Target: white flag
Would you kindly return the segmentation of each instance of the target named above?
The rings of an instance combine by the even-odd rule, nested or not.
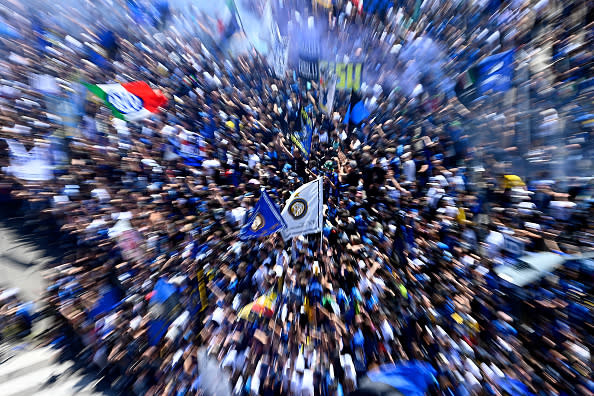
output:
[[[322,231],[323,223],[323,187],[322,178],[318,179],[303,185],[294,192],[286,203],[284,208],[281,214],[286,223],[287,227],[281,231],[284,241],[293,237]]]
[[[51,154],[49,150],[49,145],[36,145],[28,152],[21,142],[11,139],[5,139],[9,147],[10,166],[4,169],[5,172],[13,175],[19,179],[30,181],[44,181],[53,179],[53,167],[50,160]]]

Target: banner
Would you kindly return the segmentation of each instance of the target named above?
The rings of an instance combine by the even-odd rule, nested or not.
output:
[[[329,9],[330,7],[331,9],[333,4],[332,0],[316,0],[317,4],[318,4],[323,7]]]
[[[282,79],[285,75],[288,58],[288,38],[282,36],[278,25],[274,17],[270,1],[267,1],[264,11],[264,15],[262,19],[263,28],[260,33],[263,41],[267,43],[268,47],[268,52],[266,55],[268,62],[277,77]]]
[[[513,71],[513,62],[514,50],[504,52],[492,55],[479,62],[477,66],[479,77],[479,91],[481,95],[485,94],[489,90],[496,92],[505,92],[511,88]]]
[[[311,144],[313,133],[313,123],[310,116],[304,108],[300,106],[299,117],[301,126],[299,132],[293,132],[290,137],[292,142],[296,145],[305,157],[307,159],[309,159],[310,152],[311,148]]]
[[[362,63],[336,63],[324,61],[319,61],[319,70],[328,70],[334,73],[336,77],[336,89],[341,90],[349,90],[358,91],[361,87]]]
[[[181,141],[179,136],[175,136],[173,137],[169,137],[168,140],[169,145],[167,147],[168,151],[166,153],[168,156],[167,160],[172,160],[177,157],[181,157],[186,165],[193,166],[200,166],[202,162],[203,158],[198,144],[189,140],[185,139]]]
[[[330,70],[327,68],[322,68],[322,62],[320,62],[320,76],[321,74],[320,83],[320,107],[322,111],[329,115],[333,114],[332,113],[337,82],[336,76],[334,70]]]
[[[504,233],[503,232],[504,240],[504,250],[508,252],[511,255],[515,257],[521,257],[524,253],[524,243],[520,240]]]
[[[299,48],[299,53],[298,70],[299,76],[307,80],[319,81],[319,61],[320,53],[319,40],[315,39],[304,39]]]
[[[322,177],[318,179],[303,185],[294,192],[286,203],[284,208],[281,214],[286,223],[287,227],[281,231],[284,241],[294,237],[312,233],[321,232],[323,225],[323,184]]]
[[[272,63],[274,72],[278,78],[284,78],[287,68],[288,56],[288,39],[284,38],[279,38],[275,43],[272,53]]]
[[[260,198],[254,208],[253,214],[242,228],[239,234],[239,238],[242,240],[256,238],[272,234],[280,229],[285,228],[286,226],[285,222],[278,210],[265,191],[262,189]]]

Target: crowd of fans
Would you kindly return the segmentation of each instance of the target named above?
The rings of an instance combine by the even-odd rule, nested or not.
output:
[[[369,120],[355,128],[343,123],[350,95],[337,92],[334,114],[325,114],[318,108],[319,87],[288,72],[279,77],[259,54],[231,56],[166,28],[158,32],[149,27],[121,31],[114,52],[90,55],[83,44],[58,26],[52,26],[51,40],[7,12],[4,16],[19,36],[2,38],[0,136],[29,148],[50,146],[58,160],[50,180],[35,183],[2,174],[29,227],[53,232],[67,256],[54,270],[44,301],[57,319],[54,336],[97,367],[122,393],[139,395],[248,394],[336,395],[354,391],[367,371],[387,363],[426,361],[435,369],[433,394],[588,394],[594,391],[591,375],[592,315],[592,269],[586,265],[563,266],[521,289],[496,274],[495,268],[518,260],[505,244],[510,236],[528,253],[554,251],[563,256],[593,249],[591,184],[552,173],[568,161],[591,174],[592,124],[584,115],[591,111],[591,5],[585,2],[403,2],[388,15],[367,14],[346,1],[330,10],[329,27],[345,36],[359,32],[353,53],[367,44],[371,49],[360,56],[380,63],[378,83],[361,90],[373,112]],[[279,234],[255,240],[239,241],[238,234],[263,188],[280,207],[299,185],[319,177],[324,178],[324,233],[283,241]],[[162,113],[136,124],[115,120],[102,105],[86,99],[70,126],[63,111],[82,81],[92,83],[145,80],[170,97]],[[517,101],[495,92],[475,100],[469,110],[455,98],[456,78],[483,56],[513,47],[519,48],[514,89]],[[397,57],[415,37],[432,34],[448,54],[440,76],[423,75],[423,92],[403,92],[392,84],[399,78],[388,70],[408,71],[405,59]],[[299,106],[311,105],[315,131],[308,161],[287,136],[299,129]],[[152,305],[156,285],[165,283],[175,289],[175,304]],[[536,156],[548,174],[525,174],[530,157],[522,148],[540,150]],[[152,321],[169,317],[162,339],[152,343]],[[175,141],[200,149],[192,161],[182,158]],[[255,301],[271,313],[247,313],[241,308]],[[522,173],[535,181],[527,185],[510,173]],[[522,127],[538,131],[527,143]],[[2,166],[10,166],[7,144]],[[520,107],[531,97],[534,108]],[[420,54],[415,67],[424,68]]]

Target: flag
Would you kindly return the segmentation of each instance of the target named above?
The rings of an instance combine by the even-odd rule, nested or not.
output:
[[[313,30],[307,30],[301,32],[299,39],[298,60],[298,72],[299,76],[306,80],[319,81],[319,61],[321,50],[319,39],[313,32]]]
[[[102,291],[101,297],[97,301],[94,306],[89,313],[89,318],[94,319],[98,316],[112,311],[120,305],[121,299],[121,294],[115,287],[109,287]]]
[[[359,387],[360,388],[351,395],[370,395],[391,394],[396,391],[406,395],[415,396],[424,396],[430,387],[437,384],[436,377],[437,371],[428,363],[420,361],[410,361],[397,364],[386,364],[372,370],[368,371],[366,376],[362,378]]]
[[[478,77],[477,73],[478,73],[477,67],[472,67],[460,75],[455,86],[455,92],[458,99],[464,106],[469,107],[472,102],[477,98],[477,89],[476,84]]]
[[[240,28],[239,23],[237,19],[237,15],[236,11],[232,10],[231,11],[231,16],[229,21],[222,31],[223,41],[227,40],[240,30]],[[219,24],[219,27],[221,23],[222,25],[222,20]],[[220,31],[220,26],[219,29]]]
[[[348,130],[351,131],[355,127],[359,125],[363,121],[369,117],[370,113],[365,106],[364,102],[358,92],[352,91],[350,101],[346,114],[342,123],[348,125]]]
[[[169,283],[163,278],[157,281],[153,290],[149,295],[149,314],[151,318],[147,331],[149,339],[149,345],[156,346],[166,333],[170,325],[173,321],[180,311],[177,290],[175,286]]]
[[[5,139],[9,149],[9,159],[10,163],[8,167],[3,170],[7,173],[11,174],[17,178],[22,180],[33,181],[45,181],[53,179],[53,171],[54,167],[51,164],[51,155],[49,145],[36,145],[28,152],[23,144],[16,140],[10,139]]]
[[[309,158],[313,133],[313,124],[311,118],[307,112],[303,107],[300,107],[299,116],[301,126],[299,131],[292,133],[290,137],[292,142],[297,146],[307,160]]]
[[[331,76],[330,78],[324,81],[321,81],[322,89],[322,94],[320,97],[320,107],[326,114],[331,115],[332,113],[337,82],[335,76]]]
[[[166,97],[159,91],[153,90],[146,82],[140,81],[136,81],[122,84],[103,84],[95,85],[83,83],[92,93],[104,101],[104,104],[111,110],[114,117],[128,121],[134,121],[147,118],[153,113],[157,113],[159,108],[167,103]]]
[[[254,210],[250,218],[242,228],[239,234],[241,240],[256,238],[269,235],[287,226],[278,210],[265,191],[262,189],[260,198],[254,208]]]
[[[284,208],[281,214],[286,224],[286,228],[281,231],[284,241],[296,236],[313,233],[321,232],[323,225],[323,184],[322,177],[303,185],[294,192],[286,203]]]
[[[389,8],[393,5],[391,1],[387,0],[365,0],[364,2],[361,0],[355,0],[354,3],[360,13],[362,8],[365,12],[369,14],[373,13],[378,14],[383,14],[387,12]]]
[[[110,30],[104,30],[99,33],[99,43],[104,50],[106,54],[109,59],[114,59],[119,49],[117,38],[114,32]]]
[[[196,140],[194,136],[189,136],[185,139],[182,139],[178,136],[168,137],[168,142],[166,154],[166,159],[173,160],[181,157],[186,165],[199,167],[202,163],[203,159],[199,144]]]
[[[233,14],[237,13],[237,7],[234,0],[224,0],[226,1],[226,5],[227,7],[231,12]]]
[[[478,63],[479,85],[479,91],[481,96],[490,90],[497,92],[505,92],[511,88],[513,69],[513,61],[514,51],[510,50],[505,52],[492,55],[484,59]]]
[[[357,125],[369,117],[370,113],[365,106],[364,102],[362,100],[358,102],[352,107],[350,114],[350,122],[353,124]]]
[[[500,388],[506,392],[511,395],[524,396],[534,396],[534,395],[525,384],[518,380],[507,376],[503,378],[496,377],[496,383]]]
[[[224,23],[222,19],[218,19],[217,22],[218,30],[222,37],[223,42],[227,41],[233,35],[240,30],[240,24],[239,26],[237,7],[234,0],[226,0],[225,2],[227,7],[230,12],[230,17],[226,24]]]

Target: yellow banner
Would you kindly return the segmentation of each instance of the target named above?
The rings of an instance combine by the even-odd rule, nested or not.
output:
[[[336,89],[341,90],[349,90],[358,91],[361,86],[362,63],[336,63],[324,61],[319,61],[319,70],[329,70],[335,73],[337,80]]]
[[[317,1],[318,4],[325,8],[331,8],[332,6],[332,0],[315,0],[313,1]]]

